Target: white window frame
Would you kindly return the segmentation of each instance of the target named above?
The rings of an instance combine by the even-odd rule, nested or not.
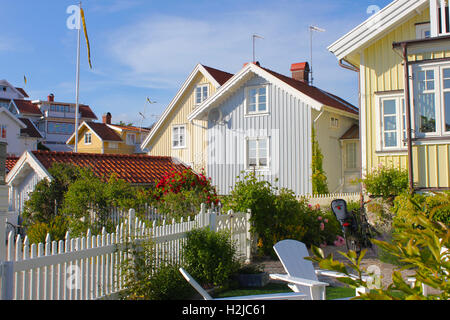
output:
[[[187,146],[187,129],[186,125],[176,125],[172,126],[172,137],[171,142],[172,140],[172,149],[185,149]],[[180,138],[181,134],[179,133],[177,133],[178,135],[178,140],[175,139],[175,129],[178,129],[178,132],[181,130],[179,129],[184,129],[184,135],[183,144],[181,144]],[[175,147],[175,142],[178,142],[178,145],[176,146]]]
[[[248,171],[269,171],[270,169],[271,164],[270,149],[271,151],[270,144],[270,138],[265,136],[260,136],[258,137],[246,137],[245,142],[245,170]],[[259,142],[259,141],[267,141],[266,142],[267,162],[267,166],[261,166],[251,167],[249,163],[249,142],[252,141],[257,141],[257,146],[256,153],[257,151],[256,160],[258,164],[260,159],[259,151],[260,153]]]
[[[194,96],[195,101],[195,105],[199,105],[205,101],[207,99],[208,99],[210,93],[209,86],[208,84],[200,84],[202,85],[198,85],[195,90],[195,98]],[[198,100],[198,90],[200,90],[201,97],[200,102]],[[206,91],[206,98],[205,95],[205,89]]]
[[[423,39],[430,38],[431,36],[431,23],[429,22],[426,23],[416,24],[416,39]],[[428,31],[429,35],[427,38],[426,34]]]
[[[358,143],[355,139],[355,141],[346,141],[344,145],[344,150],[345,158],[344,167],[345,171],[354,171],[358,170]],[[350,167],[348,166],[349,162],[349,148],[352,144],[354,147],[354,167]]]
[[[340,127],[340,119],[339,117],[335,115],[331,115],[330,118],[330,128],[335,129],[339,129]]]
[[[1,126],[0,124],[0,139],[4,140],[7,139],[8,135],[7,137],[8,129],[6,124],[2,124]]]
[[[126,136],[126,141],[127,145],[131,145],[132,146],[136,145],[136,134],[134,133],[127,133]],[[134,137],[134,143],[132,142],[130,137]]]
[[[376,143],[377,151],[381,152],[386,151],[407,151],[407,144],[404,140],[404,133],[406,130],[406,114],[404,94],[403,92],[384,92],[375,94],[376,104],[376,137],[377,135]],[[393,147],[385,147],[384,122],[384,115],[383,102],[386,100],[395,100],[396,106],[396,119],[397,145]]]
[[[412,107],[412,128],[414,128],[414,138],[424,139],[432,137],[450,137],[450,131],[445,131],[445,108],[444,93],[450,91],[449,89],[444,89],[443,70],[446,69],[450,69],[450,62],[440,62],[436,63],[418,64],[410,67],[410,74],[412,74],[411,85],[412,91],[411,95]],[[421,133],[417,130],[416,123],[416,112],[417,80],[418,82],[417,73],[419,71],[426,71],[433,70],[434,74],[435,114],[436,118],[436,132],[428,133]]]
[[[118,142],[109,142],[109,148],[112,149],[118,149],[119,147],[119,146]]]
[[[87,145],[91,145],[92,143],[92,133],[90,132],[86,133],[85,132],[84,139],[84,144]]]
[[[245,116],[249,116],[268,115],[269,113],[269,94],[268,85],[259,85],[255,86],[252,86],[246,87],[245,92]],[[261,111],[259,105],[259,93],[257,94],[256,107],[256,111],[251,112],[249,111],[250,103],[250,91],[255,89],[258,91],[262,88],[264,88],[266,92],[265,96],[266,98],[266,110]]]

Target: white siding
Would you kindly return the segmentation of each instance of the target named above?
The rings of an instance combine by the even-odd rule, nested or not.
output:
[[[275,186],[289,188],[297,194],[307,194],[312,192],[311,179],[311,107],[274,85],[267,83],[265,79],[255,76],[219,106],[222,112],[224,124],[215,125],[212,121],[208,121],[208,172],[217,188],[220,194],[228,194],[236,182],[236,178],[245,169],[246,145],[246,137],[269,136],[269,152],[270,170],[256,173],[262,175]],[[268,84],[268,100],[269,114],[262,116],[245,116],[245,87],[262,84]]]

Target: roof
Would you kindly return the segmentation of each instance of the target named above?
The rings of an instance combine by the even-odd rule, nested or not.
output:
[[[16,87],[15,89],[19,91],[23,96],[25,98],[29,98],[29,96],[23,88]]]
[[[317,110],[321,110],[325,106],[340,110],[348,113],[356,117],[359,113],[358,108],[344,100],[330,93],[310,85],[306,83],[278,73],[254,63],[250,63],[245,65],[243,69],[217,90],[215,94],[211,96],[198,107],[188,116],[188,120],[199,119],[205,117],[207,110],[224,99],[233,92],[233,88],[240,86],[242,81],[248,81],[252,74],[256,74],[277,85],[282,87],[295,96],[303,100]]]
[[[336,41],[328,47],[328,50],[334,54],[340,60],[355,52],[373,42],[377,40],[396,26],[406,20],[417,14],[415,11],[423,9],[429,5],[429,0],[395,0],[384,8],[371,16],[371,17],[355,28]]]
[[[268,69],[260,67],[263,69],[297,90],[318,101],[327,106],[335,108],[351,113],[359,115],[358,108],[354,106],[346,101],[332,94],[318,88],[310,85],[304,82],[296,80],[291,77],[285,76]]]
[[[40,134],[38,130],[35,126],[29,119],[24,118],[20,118],[18,119],[26,125],[26,128],[22,129],[21,130],[21,134],[26,135],[32,138],[43,138],[41,134]]]
[[[98,119],[97,117],[88,105],[79,105],[79,111],[82,117],[85,118],[94,119]]]
[[[234,76],[229,73],[220,70],[205,66],[201,64],[197,64],[194,69],[185,81],[182,86],[179,90],[174,98],[166,109],[162,115],[158,120],[146,138],[141,145],[141,149],[147,149],[150,142],[154,136],[158,133],[164,122],[167,118],[171,112],[177,105],[184,93],[189,87],[194,80],[195,76],[199,73],[203,74],[216,88],[223,86],[226,82]]]
[[[156,157],[145,155],[120,155],[92,154],[65,152],[56,152],[32,151],[34,156],[47,171],[55,163],[66,163],[85,168],[91,168],[96,175],[106,180],[114,173],[118,178],[132,184],[152,184],[156,181],[161,179],[168,173],[173,170],[180,172],[187,169],[188,167],[180,163],[171,157]]]
[[[27,114],[39,116],[42,116],[42,113],[37,105],[33,104],[32,102],[28,100],[24,100],[14,99],[13,101],[16,106],[21,114]]]
[[[117,141],[121,142],[122,141],[121,137],[117,134],[117,132],[112,129],[107,125],[102,123],[89,122],[85,122],[88,127],[93,131],[104,141]]]
[[[214,68],[203,65],[202,65],[208,72],[219,84],[220,85],[222,85],[228,81],[228,80],[234,75],[227,72],[222,71]]]
[[[353,140],[358,139],[359,141],[359,127],[358,125],[354,125],[339,139],[342,140]]]
[[[11,170],[15,165],[19,159],[19,157],[11,156],[10,156],[6,158],[6,172],[12,171]]]
[[[150,132],[150,129],[146,128],[142,128],[131,126],[125,126],[113,124],[112,124],[109,126],[115,127],[122,130],[132,131],[141,132],[146,132],[144,133]]]

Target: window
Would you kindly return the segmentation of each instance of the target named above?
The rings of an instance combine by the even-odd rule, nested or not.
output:
[[[136,145],[136,134],[132,134],[128,133],[126,138],[127,142],[127,145]]]
[[[118,143],[116,142],[109,142],[109,148],[112,149],[118,149]]]
[[[0,136],[2,139],[6,139],[7,137],[7,129],[6,125],[0,125]]]
[[[384,95],[378,99],[379,111],[379,124],[380,128],[378,145],[378,149],[385,150],[402,149],[406,147],[407,138],[406,123],[406,118],[404,98],[402,93],[391,95]]]
[[[264,113],[268,112],[267,101],[267,88],[264,86],[260,87],[255,87],[247,88],[247,114],[253,114]]]
[[[196,104],[200,104],[205,100],[208,98],[209,85],[201,85],[196,88],[196,92],[195,97]]]
[[[339,119],[337,117],[333,117],[333,115],[330,119],[330,127],[333,128],[338,129],[339,127]]]
[[[445,64],[421,66],[417,66],[414,71],[414,124],[416,133],[416,137],[421,138],[432,136],[450,135],[450,64]]]
[[[345,168],[348,169],[356,169],[357,167],[357,144],[356,142],[346,143],[345,153],[346,155]]]
[[[84,144],[87,145],[93,144],[92,143],[92,133],[86,133],[84,137]]]
[[[430,38],[431,36],[431,30],[430,23],[422,23],[416,25],[416,38],[419,39],[423,39]]]
[[[172,145],[174,149],[185,148],[186,146],[186,127],[184,126],[175,126],[173,127],[172,136]]]
[[[75,129],[75,125],[70,123],[63,123],[49,122],[48,125],[48,133],[53,134],[58,134],[71,135],[74,133]]]
[[[268,157],[268,138],[248,138],[247,141],[247,170],[259,169],[263,169],[268,168],[269,164]]]

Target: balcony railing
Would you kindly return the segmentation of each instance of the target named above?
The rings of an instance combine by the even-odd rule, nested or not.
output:
[[[450,35],[450,11],[449,0],[430,0],[430,12],[431,32],[431,36],[434,37]]]

